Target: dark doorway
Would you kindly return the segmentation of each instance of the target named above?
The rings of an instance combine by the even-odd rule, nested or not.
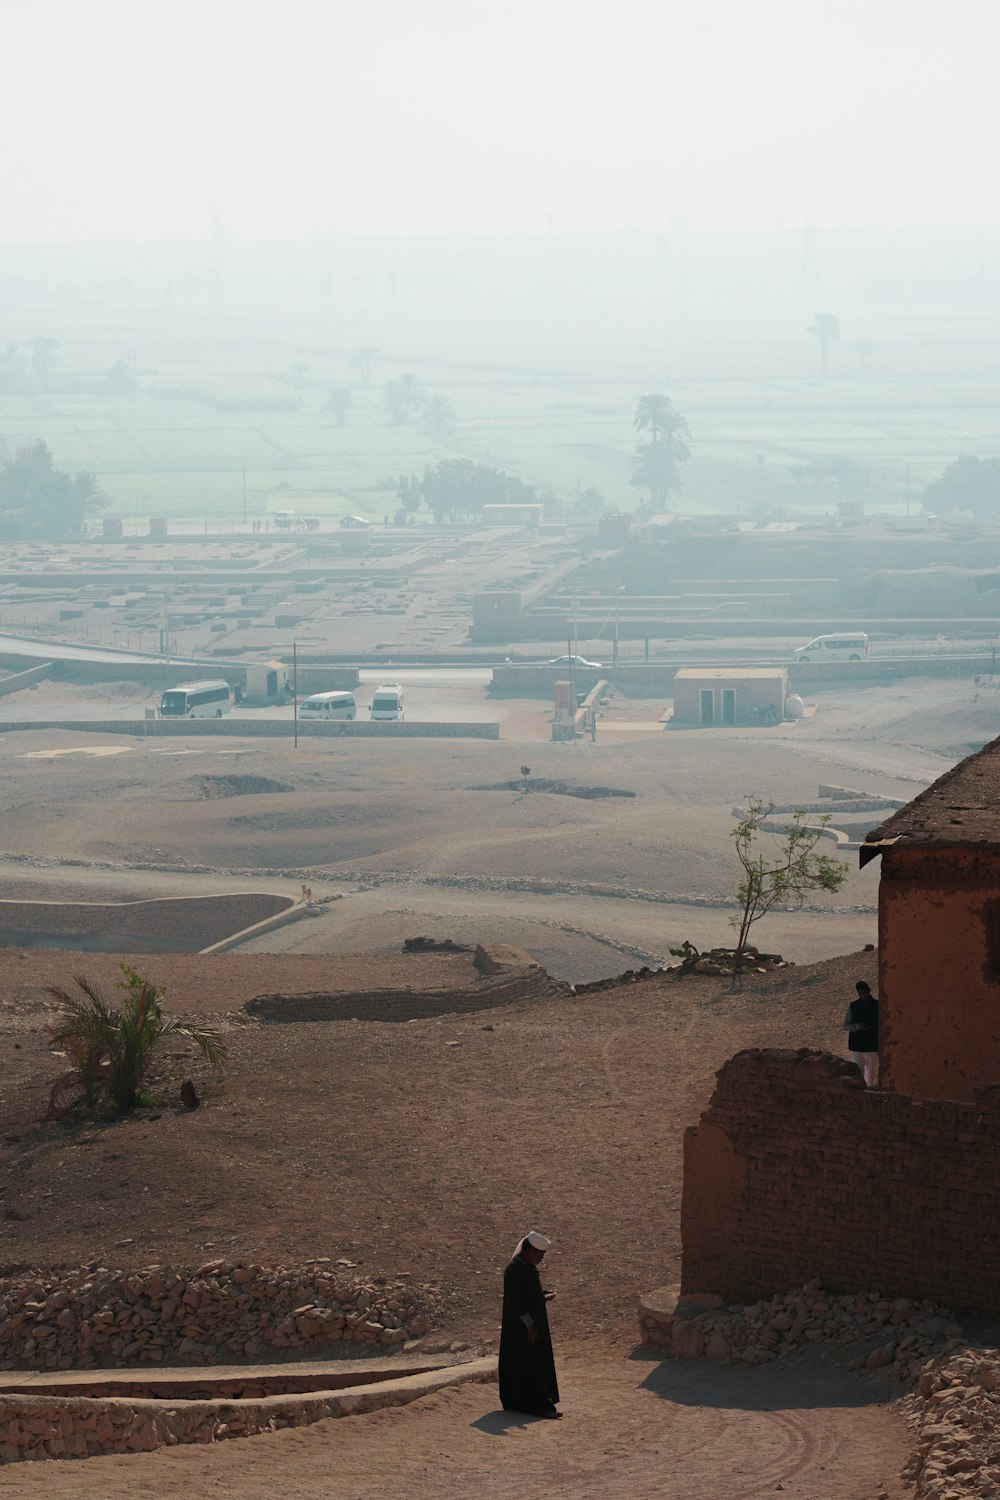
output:
[[[735,690],[729,689],[722,689],[722,723],[725,725],[735,725]]]
[[[702,725],[711,725],[715,723],[714,710],[714,690],[700,690],[700,721]]]

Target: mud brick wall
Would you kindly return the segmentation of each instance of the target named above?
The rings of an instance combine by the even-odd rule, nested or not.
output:
[[[682,1218],[682,1291],[718,1293],[726,1302],[749,1302],[816,1279],[832,1292],[844,1293],[875,1284],[883,1294],[933,1299],[965,1312],[1000,1313],[1000,1087],[984,1088],[969,1102],[915,1100],[897,1093],[866,1089],[854,1064],[825,1053],[750,1050],[739,1053],[721,1069],[709,1108],[686,1134]]]
[[[527,999],[538,1000],[567,993],[566,987],[551,979],[541,967],[534,967],[513,974],[484,978],[467,987],[426,991],[402,989],[347,993],[305,992],[297,994],[271,994],[254,997],[242,1007],[248,1014],[266,1022],[279,1023],[362,1020],[367,1021],[400,1022],[481,1011]]]

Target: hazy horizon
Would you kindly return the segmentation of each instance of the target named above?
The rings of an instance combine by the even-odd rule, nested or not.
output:
[[[630,229],[657,233],[863,227],[977,226],[995,219],[982,200],[992,173],[993,55],[1000,19],[968,0],[950,6],[945,29],[938,8],[895,0],[842,0],[821,14],[786,0],[749,8],[732,0],[711,0],[687,14],[645,0],[584,12],[563,0],[511,0],[498,12],[449,0],[428,0],[418,10],[379,0],[353,12],[308,1],[179,0],[161,11],[126,0],[40,0],[8,11],[5,41],[11,68],[0,104],[0,123],[17,149],[0,244],[201,241],[216,229],[236,240],[322,236],[577,235]]]

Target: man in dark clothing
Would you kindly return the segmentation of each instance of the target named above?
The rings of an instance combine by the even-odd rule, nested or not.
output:
[[[559,1396],[546,1304],[556,1294],[543,1292],[538,1269],[551,1242],[545,1236],[533,1230],[521,1240],[505,1270],[499,1365],[500,1398],[503,1408],[548,1418],[558,1418],[562,1414],[555,1409]]]
[[[849,1033],[848,1045],[854,1061],[861,1067],[866,1087],[877,1087],[879,1055],[878,1028],[879,1006],[866,981],[860,980],[856,982],[857,998],[849,1004],[842,1027]]]

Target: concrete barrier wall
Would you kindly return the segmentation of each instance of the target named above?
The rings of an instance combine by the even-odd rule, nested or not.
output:
[[[295,902],[285,895],[259,894],[164,898],[124,903],[88,903],[0,900],[0,931],[36,936],[58,936],[71,939],[116,938],[122,952],[136,952],[129,942],[147,948],[159,941],[173,951],[180,947],[194,953],[234,933],[294,907]]]
[[[294,727],[291,719],[222,719],[168,720],[102,720],[0,721],[0,732],[61,730],[69,732],[119,734],[156,738],[174,737],[293,738]],[[300,722],[297,730],[300,739],[323,737],[411,739],[422,738],[444,738],[500,740],[499,722],[452,722],[436,723],[411,721],[391,722],[360,720],[320,724]]]
[[[49,662],[41,665],[24,670],[5,677],[0,677],[0,697],[11,695],[23,689],[54,675],[54,664]]]

